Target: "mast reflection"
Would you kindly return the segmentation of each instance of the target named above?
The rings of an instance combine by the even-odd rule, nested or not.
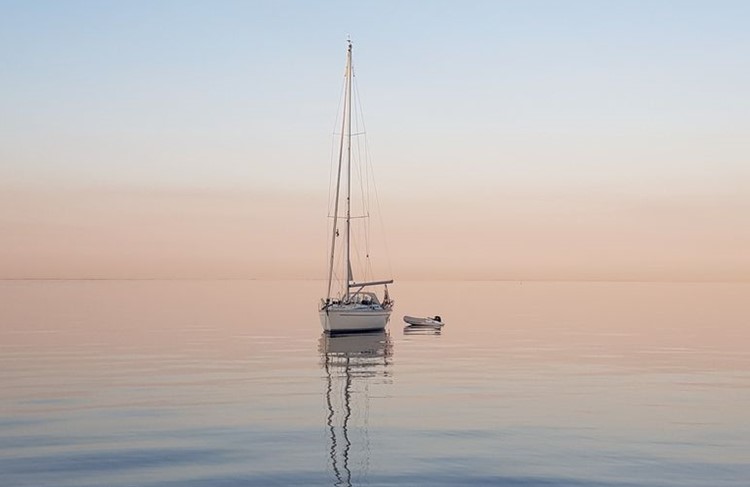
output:
[[[319,351],[321,355],[321,362],[326,374],[326,401],[327,409],[326,424],[329,434],[330,443],[329,447],[330,467],[335,479],[334,486],[352,486],[352,465],[359,470],[354,472],[364,475],[369,468],[369,434],[368,430],[369,402],[369,385],[374,384],[381,384],[389,382],[390,373],[388,369],[392,361],[393,346],[389,334],[382,330],[377,332],[339,335],[322,334],[319,341]]]

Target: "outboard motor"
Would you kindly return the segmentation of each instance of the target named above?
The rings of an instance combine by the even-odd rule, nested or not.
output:
[[[440,322],[441,322],[441,317],[438,315],[437,314],[434,318],[435,321]]]

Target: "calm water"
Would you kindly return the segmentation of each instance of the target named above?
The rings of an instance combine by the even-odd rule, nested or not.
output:
[[[391,287],[397,306],[387,333],[335,338],[322,336],[315,308],[323,286],[318,282],[206,281],[8,281],[0,283],[0,486],[234,486],[305,485],[698,486],[750,486],[750,284],[404,282]],[[404,334],[402,315],[441,314],[447,323],[442,334]]]

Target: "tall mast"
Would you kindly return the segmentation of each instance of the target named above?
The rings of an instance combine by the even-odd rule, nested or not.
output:
[[[346,275],[347,283],[345,293],[345,301],[348,301],[350,297],[350,284],[354,281],[351,270],[350,251],[351,225],[351,139],[352,135],[351,130],[351,115],[352,109],[351,105],[352,93],[352,44],[350,39],[348,42],[346,78],[347,87],[346,92],[347,96],[347,100],[346,104],[348,108],[346,114],[347,132],[347,187],[346,210]]]
[[[339,149],[336,188],[335,196],[333,222],[329,267],[328,284],[326,298],[330,300],[333,275],[333,271],[335,256],[335,245],[337,234],[340,187],[342,163],[343,159],[344,133],[347,122],[347,110],[349,110],[350,96],[345,96],[344,116],[342,118],[341,135]],[[351,42],[349,41],[347,57],[347,65],[345,75],[346,88],[347,94],[350,90],[351,47]],[[347,210],[347,280],[346,297],[348,298],[349,294],[348,290],[349,274],[350,274],[348,248],[349,244],[348,237],[349,212]],[[350,159],[350,135],[348,154]]]

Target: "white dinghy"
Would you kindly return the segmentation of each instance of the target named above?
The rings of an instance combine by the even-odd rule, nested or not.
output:
[[[418,317],[404,316],[403,319],[409,326],[416,327],[423,327],[440,328],[444,326],[444,324],[440,316],[430,317]]]

